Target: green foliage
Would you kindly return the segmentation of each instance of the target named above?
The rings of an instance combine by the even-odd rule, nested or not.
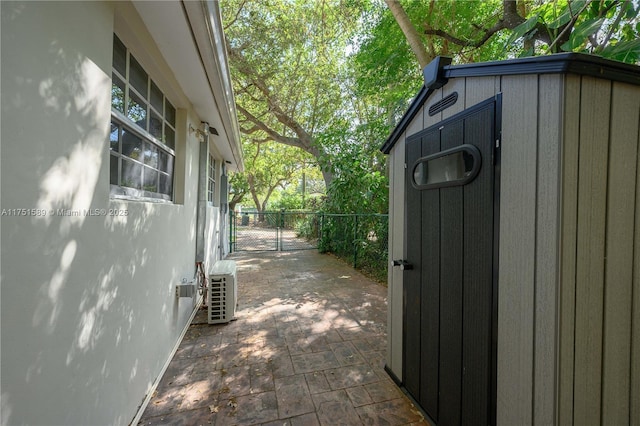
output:
[[[385,126],[377,126],[375,121],[369,124],[358,126],[352,129],[345,123],[340,127],[334,123],[334,133],[326,132],[319,136],[325,145],[330,148],[331,162],[331,169],[335,177],[327,191],[327,198],[321,210],[330,213],[385,213],[388,208],[388,196],[387,179],[385,171],[385,158],[379,151],[383,138],[388,134],[389,128]]]
[[[236,205],[244,202],[245,206],[252,207],[256,206],[248,204],[248,199],[249,198],[245,196],[249,193],[249,186],[246,173],[241,173],[235,172],[230,174],[229,181],[230,191],[229,195],[230,199],[229,206],[230,210],[234,211]],[[250,202],[249,203],[254,204]]]
[[[273,202],[269,204],[269,209],[273,209],[278,210],[282,209],[289,210],[301,210],[304,208],[303,205],[304,200],[302,194],[296,189],[292,188],[288,188],[280,192],[278,198],[273,200]]]
[[[246,2],[239,0],[227,0],[221,3],[227,26],[226,32],[231,49],[231,64],[237,103],[276,133],[285,137],[300,137],[302,131],[312,137],[319,131],[326,129],[334,116],[340,113],[344,53],[347,48],[349,34],[356,23],[350,18],[359,14],[359,1],[341,2],[337,1],[321,2],[299,0],[285,1]],[[258,138],[271,137],[262,131],[251,134]],[[249,125],[244,116],[241,121]]]
[[[553,0],[530,8],[525,22],[514,28],[505,47],[509,47],[518,40],[538,40],[528,54],[533,55],[555,53],[563,51],[588,53],[629,63],[640,63],[640,27],[639,22],[640,5],[636,2],[625,0],[589,1],[585,0]],[[549,39],[544,41],[538,34],[542,27]]]
[[[313,160],[309,154],[297,148],[273,142],[256,143],[244,140],[243,147],[247,172],[242,175],[235,175],[232,179],[232,187],[238,184],[245,189],[245,194],[250,195],[254,205],[260,211],[267,209],[270,198],[278,188],[283,189],[292,182],[297,182],[301,173],[306,172],[316,176],[320,172],[314,167]]]
[[[524,22],[516,27],[512,32],[511,37],[506,41],[506,46],[510,46],[517,40],[523,38],[527,34],[534,30],[540,18],[538,14],[535,14]]]
[[[306,196],[317,191],[299,191],[300,172],[289,173],[286,179],[275,179],[285,175],[282,166],[293,157],[290,152],[285,156],[262,150],[268,140],[299,146],[315,157],[303,159],[306,164],[315,161],[333,181],[328,191],[329,201],[322,207],[337,211],[386,211],[387,199],[384,159],[378,150],[391,127],[389,118],[380,116],[377,97],[366,98],[353,90],[354,79],[350,54],[358,47],[359,28],[368,26],[382,10],[379,3],[367,0],[316,2],[297,0],[290,1],[244,2],[240,0],[222,2],[231,52],[230,57],[237,102],[242,113],[240,119],[245,137],[249,190],[257,207],[262,210],[268,206],[265,200],[273,195],[271,207],[293,208],[308,207],[307,201],[322,198]],[[402,100],[395,108],[397,115],[407,107],[404,91]],[[376,93],[385,93],[378,87]]]
[[[354,91],[356,96],[370,98],[370,103],[376,106],[387,122],[393,125],[406,110],[411,99],[423,84],[421,70],[401,30],[388,8],[383,3],[376,3],[367,16],[368,23],[362,27],[356,39],[356,43],[359,47],[352,57],[354,73]],[[423,1],[402,1],[403,6],[409,17],[418,30],[445,28],[462,40],[471,42],[478,37],[478,28],[491,26],[498,20],[501,0],[471,1],[440,0],[435,2]],[[498,36],[480,49],[456,45],[440,37],[429,35],[422,35],[422,42],[432,56],[440,55],[453,56],[457,62],[469,62],[500,59],[506,54],[503,50],[504,36]]]
[[[387,177],[378,171],[373,171],[369,170],[360,162],[356,160],[352,162],[352,168],[343,172],[340,178],[335,179],[329,189],[328,194],[327,202],[324,207],[324,211],[331,212],[353,213],[386,212],[388,209],[388,194]]]
[[[356,36],[354,42],[358,48],[351,56],[350,61],[353,67],[354,77],[354,85],[353,90],[356,96],[367,98],[371,104],[387,115],[387,119],[403,114],[408,104],[408,100],[419,90],[421,83],[421,72],[408,45],[404,40],[404,36],[390,12],[383,3],[379,3],[369,13],[366,18],[366,23]],[[419,4],[423,2],[413,2]]]
[[[297,237],[305,238],[307,241],[316,240],[319,238],[320,220],[320,216],[314,214],[312,215],[307,215],[299,219],[295,223],[295,228]]]
[[[265,208],[271,196],[271,207],[291,209],[306,207],[310,191],[300,191],[301,170],[316,163],[323,171],[328,182],[327,197],[321,208],[327,212],[383,213],[387,211],[388,195],[385,159],[378,150],[421,86],[421,71],[395,19],[383,2],[374,0],[310,2],[305,0],[269,0],[262,2],[227,0],[221,3],[229,44],[232,73],[245,141],[248,175],[232,178],[233,189],[251,195],[258,209]],[[517,1],[518,25],[500,29],[505,12],[502,0],[470,1],[441,0],[435,1],[400,1],[421,36],[423,44],[431,55],[452,55],[457,63],[482,61],[566,51],[586,52],[628,62],[638,62],[640,55],[639,2],[615,0],[589,1],[585,0]],[[299,147],[311,155],[303,158],[284,144]]]
[[[386,281],[387,273],[388,227],[388,216],[372,214],[322,214],[320,226],[321,233],[318,247],[321,252],[329,252],[343,259],[373,278],[381,282]]]

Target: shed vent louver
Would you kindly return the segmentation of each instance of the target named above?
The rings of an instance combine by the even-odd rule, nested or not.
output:
[[[428,111],[429,116],[433,116],[438,113],[455,104],[458,98],[458,93],[454,92],[431,106]]]

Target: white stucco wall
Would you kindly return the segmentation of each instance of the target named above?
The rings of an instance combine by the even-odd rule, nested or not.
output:
[[[172,100],[179,108],[177,131],[176,184],[179,204],[163,204],[109,199],[109,150],[107,144],[109,123],[114,2],[83,2],[1,3],[2,20],[1,79],[2,87],[1,148],[1,252],[1,372],[2,424],[93,425],[128,424],[167,360],[194,307],[192,298],[175,298],[175,288],[182,278],[194,278],[196,208],[199,142],[186,130],[188,121],[199,123],[187,104]],[[84,216],[85,209],[105,209],[108,215]],[[17,215],[9,209],[34,209],[35,216]],[[81,216],[65,216],[54,213],[62,209]],[[127,214],[111,217],[109,210]],[[213,239],[217,234],[212,227],[207,228]],[[208,247],[218,247],[218,243],[210,240]],[[162,66],[162,57],[153,58]],[[166,92],[180,91],[175,86]],[[171,74],[159,66],[158,71]]]

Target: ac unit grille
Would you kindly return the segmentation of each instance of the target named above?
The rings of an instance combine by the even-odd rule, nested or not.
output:
[[[235,312],[237,301],[237,287],[235,261],[220,261],[215,264],[213,269],[210,273],[208,299],[208,324],[227,323],[235,318]]]

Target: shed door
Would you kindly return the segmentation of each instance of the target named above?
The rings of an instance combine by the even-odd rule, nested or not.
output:
[[[406,139],[406,255],[404,263],[404,386],[438,426],[495,424],[497,308],[497,237],[494,224],[497,218],[497,178],[499,149],[496,115],[499,98],[486,101]]]

